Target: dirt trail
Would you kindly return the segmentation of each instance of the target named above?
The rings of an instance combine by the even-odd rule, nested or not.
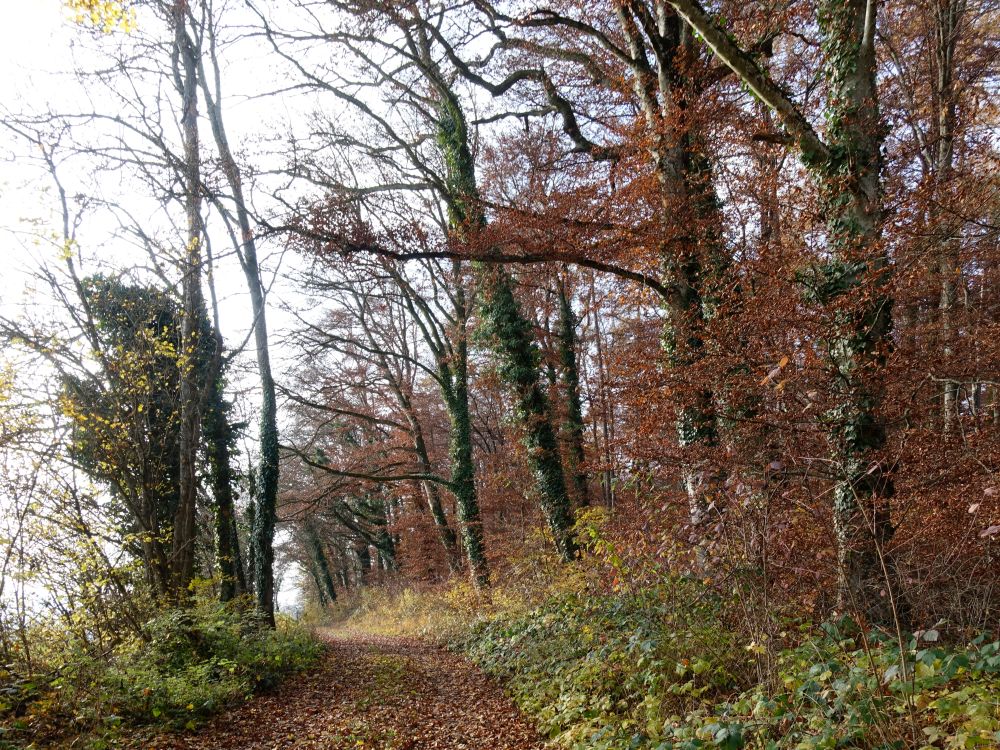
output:
[[[538,734],[498,686],[460,656],[416,640],[324,634],[329,647],[320,664],[305,674],[290,678],[274,693],[257,697],[245,705],[220,715],[193,734],[168,736],[143,747],[170,750],[276,750],[280,748],[377,750],[532,750],[543,747]]]

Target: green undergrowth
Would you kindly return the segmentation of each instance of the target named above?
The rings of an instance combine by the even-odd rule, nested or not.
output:
[[[1000,643],[984,634],[968,642],[948,637],[946,626],[913,634],[864,633],[847,618],[818,626],[777,615],[771,638],[749,637],[742,591],[723,592],[710,581],[631,568],[597,529],[589,528],[580,533],[591,541],[589,556],[571,567],[536,559],[528,560],[522,571],[506,575],[487,598],[461,583],[446,590],[367,593],[345,626],[371,632],[417,635],[438,640],[464,652],[486,672],[499,678],[553,746],[578,750],[656,750],[705,748],[779,750],[855,748],[875,750],[1000,747]]]
[[[504,680],[521,708],[536,718],[540,728],[558,746],[583,749],[754,748],[1000,748],[1000,643],[981,636],[967,644],[939,645],[937,630],[907,637],[901,649],[896,638],[879,633],[862,634],[848,619],[817,630],[805,625],[781,636],[796,644],[777,651],[772,679],[754,684],[749,681],[754,644],[741,645],[738,638],[720,626],[712,605],[690,609],[679,619],[666,598],[649,591],[642,595],[564,596],[511,619],[500,617],[477,625],[460,646],[483,670]]]
[[[316,660],[322,648],[307,629],[281,617],[275,631],[264,627],[245,602],[225,604],[204,600],[189,608],[169,610],[147,622],[140,633],[101,653],[83,639],[53,627],[49,632],[34,634],[46,647],[39,655],[49,667],[28,678],[0,669],[0,749],[71,746],[98,749],[120,746],[142,728],[194,729],[204,718],[275,684],[286,674],[303,669]]]

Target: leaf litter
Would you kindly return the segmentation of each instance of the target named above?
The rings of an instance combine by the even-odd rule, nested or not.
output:
[[[140,745],[146,750],[407,750],[538,750],[545,745],[537,731],[496,683],[461,656],[419,639],[350,635],[326,632],[320,635],[327,645],[326,652],[317,668],[288,679],[274,691],[224,713],[193,732],[164,735]]]

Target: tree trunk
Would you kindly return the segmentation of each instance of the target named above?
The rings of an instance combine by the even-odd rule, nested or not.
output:
[[[943,384],[942,403],[942,432],[946,437],[952,433],[959,415],[958,402],[959,383],[949,375],[953,364],[955,334],[953,316],[962,279],[960,261],[960,244],[956,222],[947,212],[954,161],[954,144],[956,116],[956,97],[954,87],[954,57],[959,35],[958,30],[965,4],[965,0],[946,0],[934,4],[934,45],[936,74],[935,95],[937,115],[934,125],[936,146],[933,163],[935,198],[934,205],[940,207],[933,221],[935,231],[939,236],[936,270],[940,280],[939,315],[939,327],[946,378]]]
[[[569,499],[555,435],[549,415],[548,401],[540,382],[539,358],[530,323],[522,314],[513,293],[513,280],[503,267],[477,262],[473,264],[479,284],[482,329],[499,363],[498,371],[502,380],[513,393],[516,404],[515,415],[525,434],[525,444],[541,507],[551,532],[559,555],[566,561],[576,558],[577,549],[573,534]],[[449,211],[453,231],[459,235],[477,231],[485,225],[486,219],[482,211],[465,116],[456,98],[443,80],[439,80],[438,145],[447,168]]]
[[[823,283],[809,283],[810,291],[826,309],[830,334],[825,344],[837,407],[826,414],[834,461],[842,475],[834,490],[833,516],[839,562],[839,605],[862,612],[873,623],[888,624],[901,613],[894,598],[899,594],[890,565],[886,564],[885,549],[893,534],[888,508],[895,487],[888,463],[880,455],[887,437],[881,408],[883,397],[882,368],[891,343],[892,301],[886,290],[891,271],[884,249],[880,246],[882,133],[875,80],[875,12],[864,0],[824,0],[819,7],[819,20],[824,39],[826,76],[830,83],[828,112],[830,154],[821,161],[806,159],[818,178],[825,208],[832,258],[816,270]],[[843,310],[843,296],[852,296],[851,309]]]
[[[560,312],[558,326],[558,349],[561,368],[560,377],[565,395],[567,411],[563,429],[567,439],[570,469],[574,491],[574,500],[577,507],[586,507],[590,504],[584,444],[584,426],[577,359],[576,320],[566,286],[566,279],[560,279],[559,288],[559,298]]]
[[[887,292],[891,269],[881,239],[881,148],[884,130],[879,115],[875,74],[876,0],[822,0],[817,8],[824,56],[824,71],[829,89],[826,110],[827,134],[825,143],[791,99],[695,0],[668,0],[683,18],[764,103],[774,109],[799,147],[802,159],[818,181],[827,223],[829,258],[802,275],[807,298],[824,310],[828,332],[823,346],[828,359],[832,393],[838,406],[824,415],[833,461],[840,474],[833,493],[833,518],[838,552],[839,606],[859,611],[874,623],[887,624],[897,617],[905,619],[905,605],[899,597],[898,580],[884,550],[893,533],[888,507],[895,488],[888,462],[880,455],[887,439],[882,409],[884,359],[891,345],[891,298]]]
[[[450,397],[446,399],[451,425],[449,452],[451,467],[451,484],[456,500],[463,546],[468,560],[473,581],[477,588],[483,589],[489,586],[489,570],[485,554],[484,538],[475,482],[475,466],[473,462],[472,423],[469,403],[468,374],[467,312],[459,265],[456,261],[453,266],[455,279],[455,305],[456,329],[453,335],[454,357],[448,372],[452,386]]]
[[[279,439],[277,425],[275,385],[271,370],[264,287],[262,283],[250,216],[244,196],[241,175],[230,148],[223,121],[218,69],[213,46],[212,61],[216,75],[214,97],[205,74],[203,61],[199,61],[206,106],[222,168],[231,192],[240,234],[238,250],[251,301],[256,356],[262,395],[259,434],[259,457],[256,479],[255,517],[251,533],[251,551],[254,561],[256,606],[270,627],[274,625],[273,543],[276,520],[279,471]]]
[[[200,426],[200,372],[196,364],[199,347],[200,325],[204,302],[201,289],[201,247],[203,232],[201,213],[201,184],[198,125],[197,72],[197,51],[187,29],[186,3],[176,2],[172,8],[175,53],[179,62],[176,80],[182,101],[181,125],[184,161],[182,167],[187,237],[183,257],[181,350],[179,355],[180,385],[180,467],[179,500],[173,521],[171,564],[174,596],[178,599],[185,598],[194,573],[195,547],[195,524],[198,483],[196,470],[201,431]]]
[[[512,390],[515,400],[515,416],[523,431],[529,466],[534,477],[541,507],[560,556],[567,561],[576,558],[577,548],[573,533],[569,499],[555,433],[550,420],[548,402],[539,377],[539,356],[528,321],[522,315],[513,294],[513,281],[507,272],[500,267],[477,263],[479,274],[482,317],[480,325],[497,359],[500,378]]]
[[[326,609],[328,602],[328,598],[318,570],[314,560],[310,558],[308,566],[310,575],[313,580],[316,589],[319,602],[321,608]]]
[[[461,568],[460,554],[457,536],[448,521],[441,500],[441,495],[437,483],[430,481],[424,481],[420,483],[442,545],[445,550],[449,568],[452,573],[458,572]],[[411,411],[407,411],[407,418],[410,423],[414,441],[414,448],[419,464],[421,473],[429,474],[433,472],[423,435],[422,429]]]
[[[600,317],[597,307],[594,275],[591,273],[589,286],[591,314],[592,314],[598,374],[597,390],[601,406],[600,421],[601,451],[605,465],[601,473],[601,481],[604,504],[610,509],[615,506],[615,478],[612,447],[613,440],[614,416],[613,405],[607,395],[606,380],[607,367],[605,362],[603,336]],[[598,426],[595,417],[594,426],[596,446]]]
[[[314,525],[307,522],[305,526],[306,541],[315,573],[314,573],[321,596],[326,598],[331,602],[335,602],[337,597],[333,579],[330,569],[329,561],[323,547],[322,541]]]
[[[217,561],[221,578],[220,599],[225,602],[246,593],[246,577],[243,568],[236,523],[231,452],[234,437],[223,393],[223,379],[221,373],[222,338],[215,330],[216,349],[210,368],[204,410],[203,430],[215,507]]]
[[[664,12],[658,16],[657,41],[650,45],[656,57],[656,67],[650,63],[643,43],[641,27],[650,35],[651,29],[636,20],[635,11],[625,3],[616,7],[620,27],[630,47],[634,77],[634,89],[651,136],[649,153],[661,190],[661,207],[665,238],[659,250],[664,279],[676,290],[666,305],[667,317],[662,341],[667,367],[680,373],[695,366],[705,355],[705,324],[715,311],[710,285],[724,270],[726,253],[721,246],[721,218],[712,180],[712,170],[692,123],[684,123],[690,98],[697,85],[690,77],[691,63],[699,54],[693,33],[678,15]],[[718,432],[713,390],[699,385],[675,389],[677,414],[676,433],[681,455],[683,482],[688,498],[690,523],[696,528],[704,524],[719,480],[716,470],[697,454],[717,444]]]

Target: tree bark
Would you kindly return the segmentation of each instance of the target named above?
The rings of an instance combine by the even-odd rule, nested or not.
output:
[[[453,359],[447,372],[442,373],[452,385],[446,399],[451,425],[449,452],[451,467],[451,484],[456,500],[463,546],[468,560],[473,581],[478,589],[489,587],[489,569],[485,554],[485,544],[475,482],[475,466],[473,462],[472,423],[469,401],[468,374],[467,309],[459,262],[452,265],[455,281],[455,330],[452,335]]]
[[[179,502],[173,521],[171,563],[173,582],[173,595],[179,600],[185,598],[194,573],[195,547],[195,525],[198,483],[197,476],[197,457],[200,440],[200,373],[196,363],[199,347],[200,325],[204,302],[201,289],[201,244],[204,235],[201,214],[201,181],[198,126],[197,67],[198,51],[187,27],[187,3],[175,2],[171,8],[174,37],[174,54],[178,62],[175,80],[182,103],[181,126],[184,162],[182,170],[187,235],[183,258],[181,349],[179,357],[180,381],[180,461]]]
[[[568,444],[569,462],[574,492],[574,500],[577,507],[585,507],[590,504],[584,444],[584,426],[577,357],[576,318],[574,314],[565,279],[560,279],[559,290],[558,353],[561,367],[559,375],[565,395],[567,413],[563,428]]]

